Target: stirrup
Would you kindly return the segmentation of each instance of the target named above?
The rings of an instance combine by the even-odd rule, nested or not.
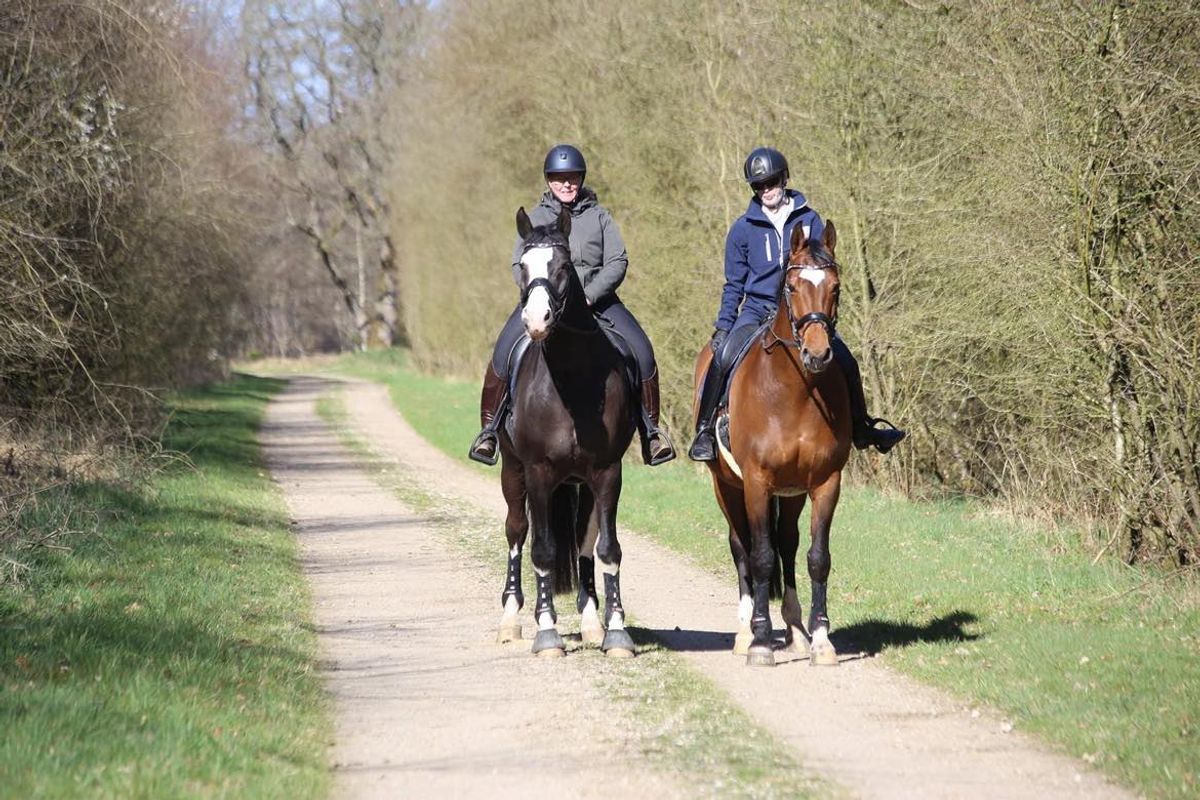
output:
[[[643,459],[645,464],[649,466],[656,466],[675,459],[677,455],[672,442],[662,429],[658,429],[643,438]],[[656,440],[661,442],[663,446],[657,456],[653,455],[653,444]]]
[[[499,449],[498,435],[495,431],[486,428],[477,435],[468,452],[469,459],[492,467],[498,463]],[[490,441],[493,446],[490,454],[479,449]]]

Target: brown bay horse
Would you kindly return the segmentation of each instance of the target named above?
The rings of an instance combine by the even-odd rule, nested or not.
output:
[[[538,629],[531,651],[542,656],[564,656],[564,642],[558,630],[553,594],[570,590],[578,577],[577,606],[582,615],[581,638],[614,657],[634,656],[635,644],[625,628],[619,578],[621,550],[617,537],[616,516],[622,481],[622,458],[634,435],[636,404],[627,381],[623,357],[601,329],[589,307],[567,245],[572,217],[564,210],[553,224],[534,227],[522,207],[516,214],[517,232],[524,244],[521,259],[521,318],[531,342],[516,371],[511,413],[498,435],[502,460],[501,486],[508,508],[505,528],[508,545],[508,571],[501,599],[504,609],[499,628],[499,642],[522,639],[518,614],[524,602],[520,579],[522,550],[531,527],[537,598],[534,614]],[[605,586],[605,617],[601,624],[595,585],[595,558],[599,558]]]
[[[836,231],[832,222],[827,223],[822,240],[805,240],[801,225],[794,228],[788,265],[784,272],[776,315],[731,376],[728,397],[728,448],[721,444],[719,458],[709,463],[716,496],[729,525],[730,547],[739,580],[739,628],[733,653],[746,655],[750,665],[774,665],[769,599],[781,574],[783,585],[782,617],[786,626],[785,641],[794,652],[809,652],[812,664],[835,665],[838,657],[829,637],[826,592],[831,563],[829,551],[830,526],[840,494],[841,474],[851,449],[851,421],[846,382],[832,357],[831,344],[837,317],[839,278],[834,254]],[[799,543],[799,519],[807,499],[811,499],[810,547],[806,556],[811,584],[811,610],[806,633],[795,584],[795,564]],[[695,371],[697,413],[701,387],[713,353],[707,345],[698,355]]]

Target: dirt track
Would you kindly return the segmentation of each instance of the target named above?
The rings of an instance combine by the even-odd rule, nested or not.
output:
[[[424,521],[372,481],[315,413],[315,400],[332,385],[323,379],[299,378],[272,404],[262,436],[273,475],[285,489],[312,583],[325,668],[337,708],[337,739],[333,759],[342,796],[516,796],[552,791],[585,796],[628,793],[692,797],[697,791],[684,777],[631,767],[638,757],[606,722],[605,700],[588,693],[584,658],[545,661],[531,657],[524,647],[494,645],[499,583],[470,568],[437,558]],[[1130,797],[1075,759],[1052,754],[987,711],[975,717],[964,705],[850,653],[836,669],[812,669],[802,660],[783,661],[776,669],[749,669],[729,653],[737,610],[734,585],[688,565],[648,540],[623,529],[622,598],[635,620],[713,681],[820,776],[861,797],[965,798]],[[497,559],[503,559],[502,521],[504,508],[497,481],[447,457],[419,438],[390,405],[383,387],[347,382],[344,394],[351,427],[376,451],[399,460],[422,476],[428,490],[472,503],[496,518]],[[555,681],[555,693],[544,692],[547,679]]]

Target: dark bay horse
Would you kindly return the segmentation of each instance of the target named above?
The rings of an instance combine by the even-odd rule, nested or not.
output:
[[[634,401],[625,377],[624,359],[600,328],[588,305],[580,280],[571,262],[568,241],[571,219],[565,209],[553,225],[533,227],[523,207],[516,214],[517,231],[524,244],[521,258],[522,320],[532,342],[517,371],[512,411],[498,439],[503,460],[501,482],[508,508],[506,531],[509,548],[508,572],[502,596],[504,609],[498,638],[501,642],[522,638],[518,614],[523,604],[520,576],[522,549],[531,526],[533,531],[532,560],[536,576],[535,618],[539,629],[531,651],[539,655],[564,656],[564,642],[556,628],[555,593],[570,591],[578,577],[577,605],[582,615],[583,641],[598,644],[608,656],[627,657],[634,655],[634,643],[625,628],[619,581],[621,550],[617,537],[616,516],[622,480],[621,460],[635,432]],[[599,558],[604,576],[606,608],[603,627],[598,616],[593,553]]]
[[[836,322],[839,293],[838,267],[834,258],[837,231],[830,221],[821,240],[804,241],[801,226],[794,228],[789,262],[784,273],[776,315],[732,375],[727,408],[729,446],[720,445],[720,457],[709,463],[717,500],[729,524],[730,547],[737,572],[740,592],[739,629],[733,653],[746,655],[748,665],[774,665],[769,598],[776,591],[781,568],[784,592],[781,612],[789,647],[800,653],[808,649],[812,664],[835,665],[838,657],[828,637],[826,586],[831,564],[829,550],[830,525],[840,494],[841,473],[851,448],[851,421],[846,382],[832,357],[831,344]],[[795,562],[799,544],[798,520],[807,498],[811,498],[811,545],[806,556],[812,589],[808,644],[795,584]],[[698,356],[695,374],[697,400],[712,353],[707,345]]]

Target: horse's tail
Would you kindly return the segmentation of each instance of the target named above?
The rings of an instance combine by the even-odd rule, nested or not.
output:
[[[576,534],[577,510],[579,491],[578,486],[564,482],[554,491],[551,504],[551,524],[555,545],[554,590],[556,594],[564,594],[572,592],[577,585],[578,571],[578,544]]]
[[[781,599],[783,595],[782,574],[783,570],[778,537],[779,499],[771,496],[770,503],[770,540],[774,555],[771,575],[769,583],[769,599]]]

